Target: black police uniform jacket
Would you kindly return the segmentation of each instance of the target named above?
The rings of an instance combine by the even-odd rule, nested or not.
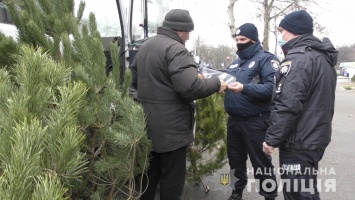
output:
[[[279,61],[275,55],[263,50],[259,41],[244,50],[236,53],[240,57],[227,68],[228,73],[236,77],[236,81],[237,81],[243,84],[243,91],[240,93],[236,93],[229,91],[226,93],[224,102],[225,106],[225,111],[230,115],[240,117],[250,117],[265,113],[270,113],[270,108],[275,74],[279,67]]]
[[[157,35],[151,38],[140,47],[131,66],[132,80],[132,87],[137,90],[137,99],[143,107],[147,120],[147,136],[152,141],[153,147],[153,151],[160,153],[172,151],[192,143],[194,139],[193,133],[194,123],[194,117],[193,100],[206,97],[218,91],[220,87],[220,80],[216,77],[209,79],[199,79],[196,63],[191,55],[176,32],[167,28],[159,27]]]
[[[338,52],[327,38],[322,42],[311,34],[306,34],[298,37],[290,41],[283,46],[285,57],[281,64],[280,70],[277,76],[277,81],[273,97],[271,117],[272,123],[267,132],[266,139],[266,143],[274,147],[278,147],[291,150],[296,149],[306,149],[310,150],[323,149],[330,143],[332,127],[331,123],[334,112],[335,91],[336,85],[336,72],[334,68],[337,61]]]

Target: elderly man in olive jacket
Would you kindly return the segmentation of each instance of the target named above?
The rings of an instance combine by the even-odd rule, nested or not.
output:
[[[175,200],[180,199],[185,181],[186,169],[186,154],[187,146],[194,141],[193,131],[194,123],[194,113],[193,100],[209,96],[216,92],[223,92],[226,88],[226,84],[217,78],[203,79],[198,78],[197,66],[189,52],[184,45],[185,41],[189,39],[189,34],[194,28],[194,24],[187,10],[175,9],[166,14],[163,26],[158,28],[157,35],[151,38],[142,45],[138,51],[131,67],[132,77],[132,87],[137,90],[137,100],[142,105],[147,118],[147,130],[148,138],[152,140],[153,147],[150,164],[147,174],[148,178],[146,179],[143,187],[147,187],[141,199],[146,199],[153,200],[155,195],[157,185],[160,184],[160,200]]]

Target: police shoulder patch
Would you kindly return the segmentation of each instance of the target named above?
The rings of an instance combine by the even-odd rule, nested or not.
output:
[[[271,60],[271,64],[274,69],[277,70],[280,68],[280,65],[278,61],[276,60]]]
[[[288,62],[283,62],[281,65],[280,73],[285,76],[287,76],[291,68],[292,61],[286,61]]]

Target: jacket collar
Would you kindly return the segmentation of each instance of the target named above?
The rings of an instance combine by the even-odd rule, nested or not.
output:
[[[259,41],[256,42],[256,43],[250,46],[242,51],[237,51],[237,53],[241,61],[247,60],[254,56],[254,54],[255,54],[261,50],[262,50],[262,46],[261,46]]]
[[[332,66],[334,66],[337,64],[338,50],[335,49],[329,38],[325,38],[324,37],[322,41],[316,37],[311,34],[304,34],[297,37],[285,44],[285,48],[282,48],[284,52],[284,55],[290,54],[296,52],[304,52],[307,48],[309,49],[313,49],[317,50],[323,54],[323,55]]]
[[[157,34],[165,35],[177,41],[182,44],[183,44],[183,41],[182,40],[175,31],[169,28],[163,27],[158,27]]]
[[[282,50],[285,56],[286,56],[291,49],[294,48],[294,47],[302,37],[302,35],[299,36],[294,38],[289,41],[281,47]]]

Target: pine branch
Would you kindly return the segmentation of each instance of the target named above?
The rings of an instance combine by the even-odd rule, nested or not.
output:
[[[148,155],[151,149],[151,145],[145,134],[145,121],[143,109],[130,98],[127,94],[130,78],[129,73],[125,72],[125,76],[118,76],[122,72],[114,71],[118,75],[114,79],[105,73],[106,61],[94,14],[90,14],[89,23],[82,23],[82,18],[85,4],[81,2],[76,18],[74,14],[74,0],[57,1],[45,0],[35,0],[23,1],[13,0],[8,6],[13,20],[19,31],[19,42],[28,45],[22,47],[15,57],[15,65],[10,72],[1,71],[0,91],[4,91],[0,104],[0,117],[3,121],[0,126],[0,157],[0,170],[7,171],[5,176],[0,177],[0,188],[13,188],[14,180],[26,179],[23,174],[27,175],[23,170],[7,172],[15,167],[12,156],[5,153],[11,151],[13,144],[14,127],[27,120],[32,121],[37,120],[36,129],[44,131],[42,150],[39,154],[39,173],[34,172],[28,175],[34,177],[30,183],[22,180],[25,184],[19,188],[26,188],[18,192],[18,198],[24,195],[36,197],[70,198],[71,194],[76,197],[116,198],[123,193],[132,196],[136,194],[132,177],[143,173],[147,166]],[[114,70],[120,70],[117,52],[113,52],[113,62],[116,66]],[[6,191],[0,199],[11,199],[11,189]],[[5,177],[16,177],[11,180]]]

